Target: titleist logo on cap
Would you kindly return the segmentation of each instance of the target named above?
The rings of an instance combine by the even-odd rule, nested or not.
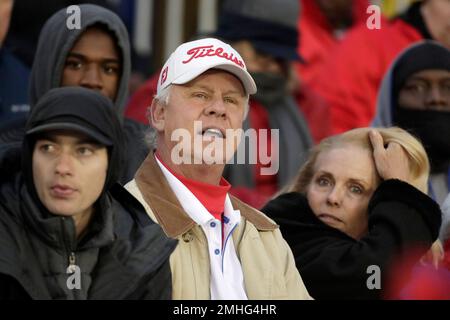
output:
[[[194,59],[216,56],[226,59],[234,63],[243,68],[244,68],[244,64],[242,60],[238,59],[233,53],[224,52],[224,49],[221,47],[214,48],[213,44],[208,46],[201,46],[192,48],[186,52],[190,57],[186,60],[181,63],[186,64],[190,62]]]

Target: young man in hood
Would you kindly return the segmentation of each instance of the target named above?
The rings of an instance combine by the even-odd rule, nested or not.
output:
[[[61,299],[68,300],[91,299],[169,299],[171,295],[169,257],[176,244],[165,236],[160,227],[149,219],[144,209],[126,190],[116,183],[123,163],[123,130],[110,100],[94,91],[82,88],[56,88],[43,95],[33,109],[26,125],[26,132],[22,147],[3,145],[0,151],[0,164],[2,180],[0,189],[0,299]]]
[[[148,156],[138,171],[135,178],[125,186],[145,207],[152,219],[160,224],[168,236],[179,240],[179,244],[171,257],[174,299],[235,299],[239,300],[256,299],[310,299],[309,295],[296,269],[291,251],[282,237],[277,225],[260,212],[229,195],[230,185],[223,177],[224,165],[233,157],[238,147],[239,134],[248,111],[248,97],[256,92],[256,85],[239,53],[226,43],[213,38],[182,43],[170,56],[160,74],[156,95],[149,110],[149,120],[156,133],[156,148]]]
[[[65,8],[55,13],[46,23],[41,31],[31,74],[30,85],[30,105],[32,110],[39,98],[52,88],[63,86],[79,86],[97,91],[112,100],[114,108],[124,128],[125,136],[126,163],[123,175],[119,180],[123,183],[131,179],[148,151],[144,141],[145,126],[123,116],[124,109],[128,94],[128,85],[131,68],[130,48],[127,30],[120,18],[110,10],[94,5],[84,4],[79,6],[80,14],[81,28],[68,28],[67,21],[70,17]],[[9,132],[0,137],[2,141],[21,140],[23,135],[23,128],[19,127],[13,132]]]

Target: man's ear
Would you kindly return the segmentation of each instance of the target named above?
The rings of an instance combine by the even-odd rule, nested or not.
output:
[[[165,105],[157,99],[153,99],[152,104],[149,109],[149,112],[148,117],[150,125],[154,128],[159,132],[164,130],[165,124]]]

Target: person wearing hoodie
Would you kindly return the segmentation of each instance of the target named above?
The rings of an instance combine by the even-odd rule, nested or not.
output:
[[[171,281],[169,258],[177,242],[167,238],[160,227],[149,219],[144,209],[135,198],[117,183],[124,160],[123,133],[119,118],[110,100],[91,90],[75,87],[52,89],[42,96],[33,109],[26,124],[26,133],[22,144],[2,144],[0,150],[0,164],[2,180],[0,186],[0,289],[0,299],[169,299],[171,295]]]
[[[423,142],[431,163],[431,171],[429,183],[429,193],[441,206],[449,196],[450,185],[450,50],[436,42],[430,40],[417,43],[409,47],[399,54],[386,73],[379,91],[376,115],[373,121],[372,125],[376,127],[384,127],[395,125],[403,128],[414,134]],[[450,210],[444,211],[443,224],[440,238],[443,242],[450,237]]]
[[[450,274],[444,275],[450,271],[450,192],[450,92],[450,50],[436,42],[428,40],[417,43],[409,47],[399,54],[386,73],[378,94],[377,112],[373,123],[376,127],[396,125],[408,130],[415,135],[423,142],[431,163],[431,172],[429,182],[429,194],[441,205],[442,213],[442,224],[438,241],[434,246],[435,253],[441,255],[442,259],[437,270],[422,268],[417,269],[416,281],[409,284],[409,289],[405,291],[404,296],[408,298],[415,297],[424,297],[422,292],[427,288],[437,288],[437,285],[430,285],[435,278],[440,282],[450,281]],[[441,294],[436,295],[450,297],[447,282],[447,290],[443,289]]]
[[[308,290],[315,299],[376,299],[393,297],[397,293],[391,286],[391,277],[399,263],[406,259],[417,263],[436,240],[441,222],[441,213],[437,204],[426,195],[429,164],[424,148],[416,138],[399,128],[381,128],[376,130],[368,128],[359,128],[325,139],[312,149],[310,156],[287,192],[269,202],[262,211],[279,224],[281,232],[293,251],[297,266]],[[403,278],[410,276],[412,270],[405,267],[401,270]]]
[[[62,86],[79,86],[95,90],[108,97],[114,102],[113,106],[124,128],[126,161],[123,174],[118,181],[125,183],[131,179],[148,152],[144,139],[144,132],[147,127],[133,120],[125,118],[123,114],[128,94],[128,84],[131,70],[130,47],[127,31],[120,18],[110,10],[94,5],[84,4],[79,6],[80,14],[81,28],[67,28],[67,20],[70,16],[65,8],[55,13],[46,23],[41,31],[30,77],[30,104],[31,110],[41,96],[51,89]],[[23,123],[14,129],[0,134],[0,142],[19,141],[23,138]]]

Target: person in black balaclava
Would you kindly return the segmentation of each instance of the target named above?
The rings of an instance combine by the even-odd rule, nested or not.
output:
[[[3,144],[0,149],[0,244],[0,299],[169,299],[171,295],[171,281],[169,257],[175,246],[175,242],[167,238],[159,226],[153,223],[137,200],[116,182],[120,175],[124,158],[123,147],[124,139],[121,124],[110,100],[91,90],[75,87],[53,89],[44,94],[34,107],[27,122],[25,136],[22,146]]]
[[[374,121],[375,126],[397,125],[410,131],[420,138],[426,149],[431,161],[431,173],[435,176],[440,174],[446,176],[450,165],[450,115],[450,51],[436,42],[426,41],[407,48],[398,58],[386,75],[379,93],[377,115]],[[444,185],[444,191],[436,195],[438,203],[442,203],[448,191],[448,185]]]
[[[126,157],[122,175],[119,179],[120,183],[125,183],[132,179],[136,170],[148,153],[144,140],[144,133],[146,126],[129,119],[124,118],[123,114],[128,95],[128,86],[131,69],[130,47],[127,30],[120,18],[114,12],[99,6],[88,4],[79,5],[81,28],[68,28],[67,23],[71,15],[67,13],[66,8],[58,11],[48,19],[41,31],[30,77],[30,108],[33,109],[37,101],[50,89],[62,86],[80,86],[97,91],[110,98],[113,102],[113,108],[118,115],[124,129],[125,139],[124,148]],[[15,124],[15,129],[10,129],[0,132],[0,142],[23,141],[23,124]]]
[[[373,123],[374,126],[385,126],[396,125],[409,131],[418,137],[423,143],[431,162],[431,172],[429,184],[429,193],[441,206],[449,195],[450,183],[450,51],[439,43],[429,40],[411,46],[398,56],[385,76],[378,97],[377,115]],[[449,229],[450,217],[450,212],[444,213],[443,224],[440,238],[445,241],[444,230]]]
[[[394,97],[394,123],[411,131],[421,139],[425,146],[431,161],[431,173],[447,172],[450,162],[450,51],[437,44],[430,44],[426,46],[421,46],[408,52],[398,64],[394,71],[394,84],[393,89]]]
[[[250,114],[244,123],[244,129],[279,129],[279,143],[276,150],[272,150],[271,157],[272,162],[278,162],[279,169],[276,175],[266,176],[259,173],[258,167],[233,163],[225,168],[225,176],[233,185],[232,193],[254,206],[259,207],[278,190],[285,186],[296,174],[304,160],[309,149],[313,145],[310,131],[303,115],[290,92],[290,87],[298,85],[294,79],[295,73],[292,66],[293,61],[302,61],[297,52],[298,42],[297,24],[299,12],[299,1],[294,0],[274,1],[249,1],[227,0],[223,2],[222,10],[219,16],[219,23],[215,36],[229,42],[242,56],[257,86],[257,92],[250,100]]]

